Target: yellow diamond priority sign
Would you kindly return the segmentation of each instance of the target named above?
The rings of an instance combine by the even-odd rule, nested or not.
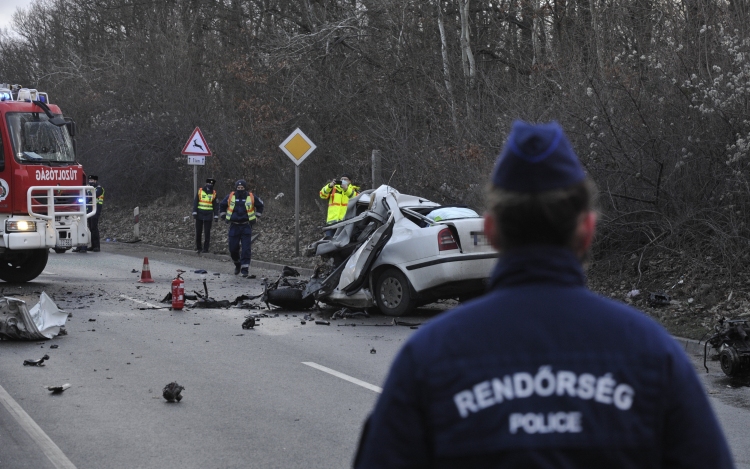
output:
[[[280,149],[297,165],[300,165],[304,159],[316,149],[316,145],[297,127],[280,145]]]

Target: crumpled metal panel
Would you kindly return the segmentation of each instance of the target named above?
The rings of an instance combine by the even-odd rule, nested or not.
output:
[[[38,303],[29,310],[25,302],[16,298],[0,297],[0,338],[10,340],[42,340],[54,338],[60,331],[60,327],[64,326],[68,317],[68,313],[60,310],[51,298],[43,292]]]

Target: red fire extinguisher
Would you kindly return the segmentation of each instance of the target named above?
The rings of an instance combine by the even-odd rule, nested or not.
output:
[[[178,273],[176,278],[172,281],[171,285],[172,301],[172,308],[176,310],[181,310],[184,306],[184,281],[181,277],[181,274],[185,271],[177,270]]]

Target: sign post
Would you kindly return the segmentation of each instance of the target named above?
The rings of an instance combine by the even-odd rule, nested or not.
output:
[[[197,194],[198,189],[197,174],[197,166],[201,166],[205,165],[205,156],[212,156],[212,153],[207,144],[199,127],[196,127],[186,143],[182,151],[182,154],[188,156],[187,164],[193,166],[194,195]]]
[[[297,127],[278,147],[295,163],[295,226],[296,256],[299,256],[299,165],[316,149],[316,145]]]

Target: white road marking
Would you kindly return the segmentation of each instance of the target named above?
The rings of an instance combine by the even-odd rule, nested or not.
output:
[[[120,297],[130,300],[137,303],[145,305],[149,307],[156,308],[161,308],[160,306],[154,305],[150,303],[140,300],[121,294]]]
[[[77,469],[74,465],[59,448],[4,389],[0,385],[0,402],[8,411],[28,434],[40,447],[44,454],[57,469]]]
[[[382,393],[382,388],[363,381],[347,375],[326,367],[313,362],[301,362],[304,364],[337,377],[358,385],[377,393]]]

